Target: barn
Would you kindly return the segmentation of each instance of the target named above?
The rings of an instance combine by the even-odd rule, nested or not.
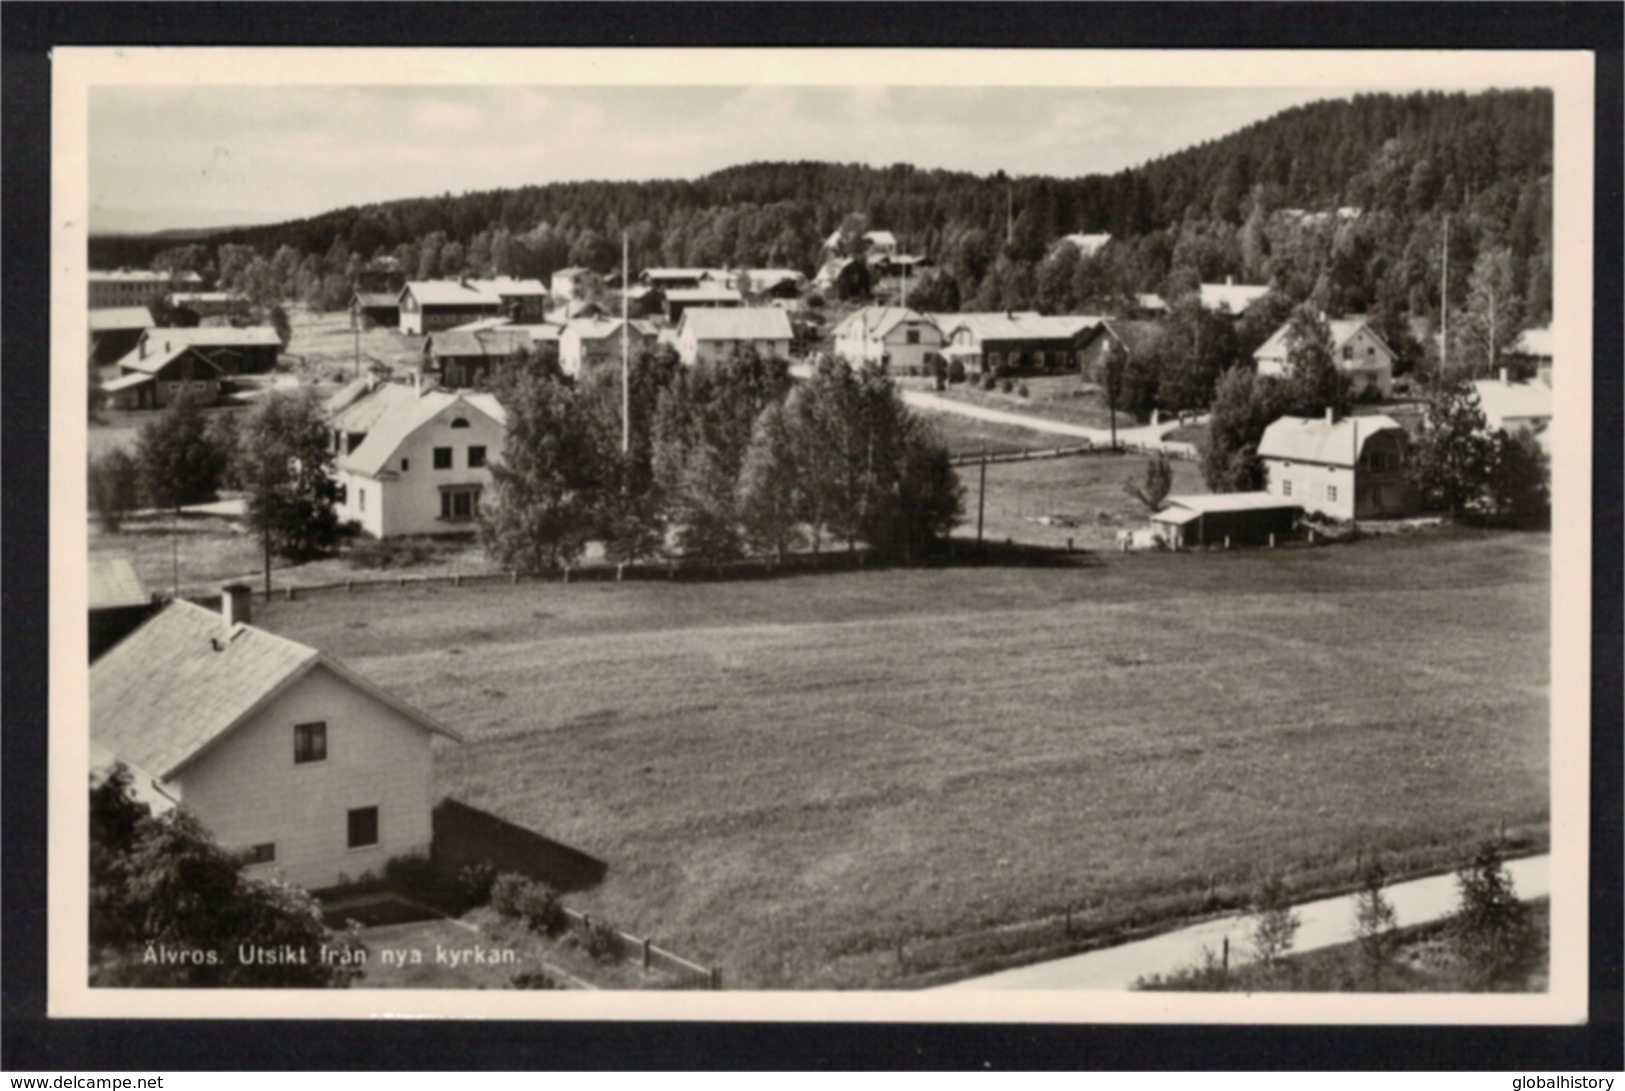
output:
[[[1264,492],[1238,493],[1168,497],[1165,508],[1151,517],[1154,528],[1171,548],[1196,548],[1219,545],[1261,544],[1290,536],[1302,509],[1299,505]]]

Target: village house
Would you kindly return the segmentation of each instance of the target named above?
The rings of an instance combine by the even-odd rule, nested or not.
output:
[[[501,298],[476,288],[467,281],[409,281],[397,295],[400,318],[399,332],[421,336],[483,318],[501,316],[503,311]]]
[[[731,287],[726,271],[701,267],[681,268],[658,267],[645,269],[638,278],[644,286],[664,291],[697,289],[706,285]]]
[[[460,735],[321,652],[250,625],[248,587],[227,587],[219,614],[183,600],[173,602],[101,657],[90,669],[90,728],[93,772],[103,776],[116,761],[130,769],[136,795],[162,811],[178,804],[197,817],[225,849],[245,854],[247,875],[321,891],[380,874],[391,858],[428,853],[432,844],[432,742],[437,735],[458,742]]]
[[[493,395],[486,393],[438,389],[432,375],[418,374],[412,383],[380,382],[374,376],[355,381],[328,401],[330,427],[334,430],[335,476],[340,496],[336,508],[341,522],[352,522],[373,538],[466,533],[473,529],[483,493],[491,486],[490,461],[500,454],[505,439],[506,414]]]
[[[179,310],[187,311],[199,318],[228,317],[248,314],[250,304],[247,296],[234,292],[217,291],[213,292],[172,292],[168,298],[170,305]]]
[[[793,333],[788,314],[778,307],[733,309],[692,309],[686,312],[677,327],[675,343],[680,360],[689,365],[726,359],[746,349],[751,349],[761,358],[789,358]]]
[[[1509,364],[1513,365],[1521,375],[1534,375],[1550,387],[1554,355],[1552,333],[1549,327],[1524,329],[1506,352],[1505,356]]]
[[[897,239],[891,231],[866,231],[863,237],[867,244],[865,256],[871,260],[896,254],[898,247]],[[838,229],[825,240],[824,247],[825,252],[834,252],[839,250],[841,242],[841,231]]]
[[[1232,277],[1227,277],[1224,284],[1200,284],[1200,305],[1207,311],[1225,313],[1235,317],[1241,316],[1253,303],[1270,293],[1269,285],[1237,285]]]
[[[547,324],[511,324],[502,319],[493,319],[431,334],[425,343],[424,354],[430,361],[441,388],[464,388],[479,387],[488,383],[494,371],[522,352],[537,358],[557,358],[561,327]]]
[[[206,405],[219,402],[222,377],[272,370],[281,349],[281,341],[270,327],[151,328],[142,332],[135,347],[117,361],[118,376],[102,385],[102,391],[114,408],[131,410],[169,407],[184,394]]]
[[[133,350],[118,362],[121,367],[146,354],[159,353],[187,347],[195,350],[215,364],[223,375],[259,374],[274,370],[282,350],[282,343],[275,329],[269,326],[240,327],[226,326],[156,327],[144,331]]]
[[[145,306],[94,309],[88,312],[89,344],[89,359],[91,364],[99,366],[113,364],[138,346],[142,333],[155,325],[150,312]]]
[[[1164,508],[1151,516],[1151,523],[1164,543],[1174,549],[1216,546],[1272,544],[1291,535],[1302,509],[1298,502],[1264,492],[1233,493],[1166,497]]]
[[[1337,367],[1351,379],[1355,397],[1374,393],[1385,399],[1392,396],[1394,353],[1363,317],[1329,319],[1333,359]],[[1291,324],[1283,324],[1254,354],[1258,375],[1285,379],[1291,375],[1289,333]]]
[[[1257,450],[1267,473],[1267,492],[1276,498],[1302,505],[1304,510],[1338,520],[1415,514],[1419,507],[1419,496],[1407,473],[1410,443],[1404,428],[1387,415],[1347,417],[1339,421],[1330,409],[1324,418],[1281,417],[1266,428]]]
[[[1095,233],[1091,234],[1071,234],[1063,236],[1056,244],[1052,252],[1057,251],[1066,244],[1072,244],[1078,251],[1081,258],[1089,258],[1095,256],[1112,238],[1111,233]]]
[[[622,323],[620,318],[590,317],[570,321],[563,329],[559,344],[559,362],[564,374],[573,376],[580,375],[585,369],[608,363],[619,364],[623,358]],[[626,348],[630,359],[635,360],[639,353],[653,346],[660,331],[650,323],[633,319],[626,324]]]
[[[729,277],[726,287],[741,289],[741,275],[745,287],[751,296],[764,296],[782,299],[796,298],[807,286],[807,277],[797,270],[777,268],[744,269],[740,273]]]
[[[685,311],[691,308],[730,308],[743,306],[743,299],[738,291],[718,285],[709,285],[691,289],[663,289],[665,313],[668,321],[674,325],[679,323]]]
[[[565,300],[581,300],[593,294],[602,287],[602,278],[591,270],[581,267],[568,267],[554,272],[550,279],[550,295]]]
[[[989,372],[1014,373],[1030,371],[1048,372],[1073,370],[1079,366],[1078,351],[1102,320],[1092,316],[1044,316],[1030,312],[1011,312],[947,314],[931,316],[947,336],[948,343],[942,354],[951,360],[960,360],[973,375]]]
[[[400,304],[398,294],[393,292],[357,292],[352,298],[350,306],[352,328],[396,328],[400,326]]]
[[[1105,318],[1083,333],[1077,353],[1079,372],[1084,381],[1104,385],[1107,375],[1107,363],[1115,357],[1127,364],[1130,360],[1143,359],[1154,350],[1163,333],[1163,327],[1160,322],[1152,320]]]
[[[111,271],[90,271],[88,275],[88,307],[92,309],[112,307],[132,307],[149,305],[155,297],[177,291],[197,291],[203,287],[202,277],[195,272],[138,270],[120,269]]]
[[[500,305],[499,314],[516,323],[529,323],[543,321],[550,297],[547,288],[537,279],[517,278],[505,276],[492,278],[470,278],[467,282],[468,286],[487,295],[496,297]]]
[[[395,298],[404,286],[408,278],[397,259],[391,256],[380,256],[374,258],[357,271],[354,281],[355,291],[362,293],[386,293]]]
[[[128,554],[91,553],[87,570],[89,654],[91,663],[141,625],[154,610],[155,601],[138,576]]]
[[[887,365],[900,374],[934,369],[946,342],[943,332],[933,319],[916,311],[900,307],[869,307],[853,312],[832,330],[835,353],[856,366],[871,363]]]
[[[605,307],[596,302],[584,300],[564,301],[549,309],[545,317],[545,322],[562,327],[574,320],[581,319],[603,317],[609,313]]]
[[[1472,384],[1489,429],[1498,429],[1511,434],[1521,430],[1528,430],[1548,453],[1550,441],[1548,429],[1552,419],[1552,390],[1548,383],[1538,379],[1521,381],[1512,380],[1508,369],[1502,368],[1498,379],[1476,380]]]

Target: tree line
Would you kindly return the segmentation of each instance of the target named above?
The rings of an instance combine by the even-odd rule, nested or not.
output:
[[[616,264],[623,231],[635,265],[817,268],[825,241],[853,212],[898,236],[903,250],[932,258],[939,271],[924,290],[940,310],[1038,309],[1050,313],[1104,313],[1133,293],[1177,291],[1182,279],[1272,284],[1294,303],[1310,298],[1329,313],[1439,314],[1446,217],[1452,268],[1470,269],[1484,250],[1506,250],[1509,277],[1536,322],[1550,314],[1552,101],[1549,91],[1361,95],[1296,107],[1227,136],[1115,174],[1056,179],[813,162],[748,164],[692,180],[563,183],[355,206],[284,224],[219,232],[182,247],[164,239],[92,238],[92,265],[169,265],[195,269],[226,287],[258,293],[270,278],[281,298],[343,305],[357,264],[388,255],[408,277],[483,275],[547,276],[568,264],[607,270]],[[1114,241],[1091,258],[1054,250],[1055,239],[1072,232],[1110,232]],[[1450,306],[1464,303],[1465,278],[1451,277]]]
[[[840,359],[823,360],[806,383],[792,384],[786,361],[749,352],[684,368],[668,351],[644,352],[628,367],[629,387],[624,403],[618,367],[592,369],[578,382],[523,357],[499,371],[492,386],[508,417],[503,454],[492,462],[493,489],[482,506],[481,533],[492,560],[520,572],[566,571],[580,560],[590,542],[601,542],[608,561],[623,565],[661,556],[671,549],[716,565],[754,553],[783,559],[791,550],[841,544],[904,560],[919,559],[949,533],[961,514],[963,497],[943,443],[925,423],[908,412],[890,375],[880,366],[855,369]]]

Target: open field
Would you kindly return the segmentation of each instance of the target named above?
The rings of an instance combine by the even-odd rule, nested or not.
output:
[[[952,456],[983,453],[996,454],[1026,450],[1052,450],[1058,447],[1077,445],[1084,441],[1013,425],[982,420],[957,413],[912,409],[911,413],[935,426]]]
[[[306,377],[323,384],[335,385],[353,378],[356,368],[356,336],[350,325],[350,315],[346,310],[322,313],[299,307],[288,309],[293,334],[286,354],[300,358]],[[381,363],[397,371],[420,358],[424,338],[401,334],[395,328],[366,328],[360,332],[360,366],[363,371],[372,363]]]
[[[968,403],[1009,412],[1015,412],[1088,427],[1107,429],[1111,426],[1111,415],[1097,389],[1087,389],[1076,375],[1012,377],[1013,393],[1006,394],[999,388],[988,392],[968,383],[951,385],[940,394]],[[1131,415],[1120,410],[1117,414],[1117,425],[1120,430],[1137,427],[1141,423]],[[1025,383],[1030,394],[1025,399],[1013,392]]]
[[[1242,887],[1267,866],[1292,874],[1300,890],[1347,879],[1357,850],[1380,850],[1406,863],[1446,866],[1497,823],[1542,834],[1547,812],[1549,538],[1453,531],[1318,549],[1079,558],[1079,567],[891,570],[721,584],[645,583],[426,588],[268,604],[259,613],[268,628],[319,647],[467,734],[437,753],[436,789],[607,861],[604,885],[570,896],[570,905],[725,969],[732,987],[879,987],[920,983],[915,964],[898,965],[898,941],[912,953],[1053,915],[1080,899],[1094,906],[1091,927],[1110,929],[1201,910],[1217,888]],[[974,942],[945,964],[970,972]]]
[[[1145,527],[1150,512],[1123,490],[1124,481],[1143,482],[1149,456],[1101,454],[1024,462],[992,463],[987,468],[987,498],[984,515],[984,539],[991,542],[1011,542],[1063,549],[1070,538],[1078,549],[1110,549],[1118,529]],[[963,465],[957,468],[965,491],[965,517],[955,533],[956,538],[975,539],[979,466]],[[1197,462],[1173,459],[1173,495],[1207,493]],[[1039,523],[1037,518],[1064,515],[1078,524],[1071,526]]]

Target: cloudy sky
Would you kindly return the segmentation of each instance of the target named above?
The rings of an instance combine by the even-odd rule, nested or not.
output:
[[[348,205],[565,180],[686,178],[745,162],[806,159],[1064,176],[1116,171],[1230,132],[1293,105],[1348,93],[1327,88],[1132,89],[854,86],[642,87],[473,86],[197,87],[95,87],[90,94],[88,152],[91,224],[98,229],[135,230],[272,221],[309,215]]]

